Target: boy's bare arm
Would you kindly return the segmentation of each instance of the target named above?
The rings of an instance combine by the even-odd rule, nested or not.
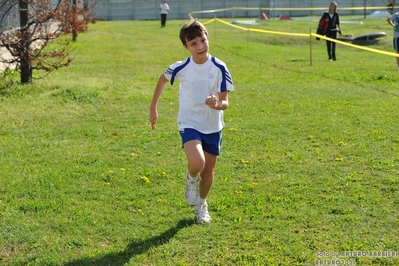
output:
[[[228,99],[228,92],[223,92],[218,94],[219,97],[215,97],[217,96],[212,93],[212,95],[208,96],[205,102],[210,108],[217,110],[223,110],[227,109],[229,104]]]
[[[390,18],[387,18],[387,22],[393,27],[394,27],[394,25],[392,21],[391,22]]]
[[[156,123],[158,119],[157,105],[161,95],[164,89],[165,85],[168,81],[164,75],[163,73],[159,78],[154,92],[150,107],[150,115],[149,119],[151,123],[152,129],[154,130],[156,126]]]

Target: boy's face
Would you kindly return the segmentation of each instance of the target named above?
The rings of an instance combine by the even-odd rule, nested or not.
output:
[[[209,50],[208,39],[207,37],[204,33],[201,37],[197,36],[196,38],[186,42],[185,47],[188,51],[190,51],[194,61],[198,64],[202,64],[208,60],[208,54]]]

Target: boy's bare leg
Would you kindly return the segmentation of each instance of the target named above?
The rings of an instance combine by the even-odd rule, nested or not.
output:
[[[214,155],[204,152],[205,158],[205,165],[202,170],[200,174],[201,177],[199,185],[199,190],[200,196],[202,199],[206,199],[211,188],[213,183],[214,177],[214,171],[216,163],[217,157],[218,156]]]
[[[195,177],[203,170],[205,163],[205,157],[204,153],[202,149],[201,142],[197,140],[193,140],[186,142],[184,145],[184,150],[188,161],[187,165],[188,169],[188,172],[191,177]]]
[[[214,175],[214,170],[217,160],[217,156],[208,153],[203,151],[200,141],[196,140],[185,142],[184,147],[185,152],[188,162],[188,171],[191,177],[196,177],[200,172],[200,182],[199,187],[200,197],[204,199],[207,198],[208,194],[213,183]]]
[[[195,205],[194,211],[197,215],[197,222],[202,223],[212,221],[208,211],[208,206],[206,202],[206,199],[213,183],[214,174],[214,170],[216,163],[217,156],[208,153],[203,151],[200,141],[196,140],[192,140],[185,143],[184,148],[188,162],[188,172],[191,177],[195,177],[200,174],[199,183],[195,189],[186,179],[186,184],[185,197],[187,202],[191,205]]]

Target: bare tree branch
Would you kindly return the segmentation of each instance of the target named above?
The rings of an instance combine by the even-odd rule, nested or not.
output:
[[[87,30],[87,23],[92,22],[89,12],[85,7],[89,6],[89,0],[57,0],[0,0],[0,63],[10,68],[13,67],[21,72],[21,83],[31,82],[32,78],[32,70],[43,70],[47,72],[63,67],[68,66],[72,60],[70,54],[69,41],[56,42],[57,47],[49,44],[61,36],[75,31],[74,40],[76,40],[77,32]]]

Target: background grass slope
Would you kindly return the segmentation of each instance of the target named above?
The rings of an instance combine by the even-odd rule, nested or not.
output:
[[[230,94],[230,108],[225,112],[226,120],[222,152],[217,166],[215,183],[208,201],[213,222],[206,225],[194,224],[194,215],[183,199],[184,175],[186,164],[175,122],[178,108],[178,86],[167,85],[158,107],[160,118],[156,130],[152,131],[148,121],[149,105],[157,79],[169,65],[188,56],[178,37],[179,30],[185,21],[168,21],[166,29],[159,29],[159,21],[100,21],[79,37],[74,50],[76,54],[73,64],[29,85],[22,86],[15,82],[19,77],[8,72],[0,82],[0,263],[8,265],[314,265],[317,259],[330,259],[333,253],[348,251],[399,251],[398,237],[399,144],[398,81],[395,58],[338,45],[336,62],[328,61],[324,41],[313,41],[313,65],[309,60],[309,38],[249,33],[232,28],[220,23],[208,24],[211,53],[226,62],[233,77],[236,90]],[[343,25],[344,32],[358,35],[372,31],[386,31],[389,37],[372,47],[391,52],[391,29],[384,19],[367,19],[360,25]],[[266,21],[259,28],[287,32],[306,33],[317,25],[313,20],[303,21]],[[353,261],[360,265],[398,265],[398,257],[353,256],[336,258]]]

